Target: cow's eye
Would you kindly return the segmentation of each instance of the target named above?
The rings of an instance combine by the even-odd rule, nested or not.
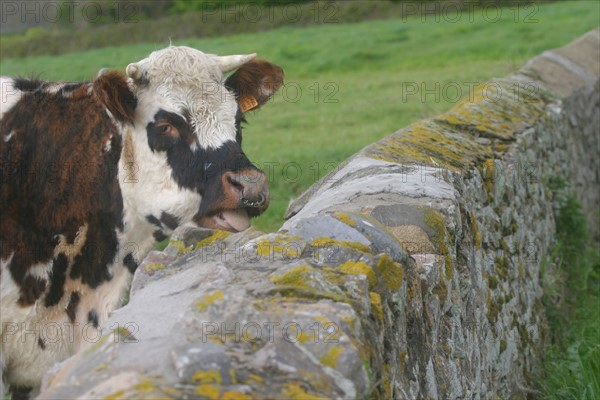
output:
[[[179,131],[172,125],[168,123],[163,123],[165,124],[159,124],[157,127],[159,133],[165,136],[168,136],[174,138],[179,137]]]

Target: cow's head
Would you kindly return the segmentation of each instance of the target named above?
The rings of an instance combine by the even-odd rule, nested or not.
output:
[[[116,94],[107,93],[105,103],[112,116],[124,122],[122,153],[119,172],[125,207],[137,216],[169,230],[183,223],[194,222],[200,226],[238,231],[248,228],[250,217],[257,216],[267,208],[269,201],[268,186],[264,173],[252,165],[241,148],[242,135],[241,128],[245,112],[262,106],[283,83],[283,72],[280,67],[265,61],[255,61],[255,54],[221,57],[203,53],[192,48],[172,46],[152,53],[149,57],[127,66],[127,84],[134,98],[122,105],[111,103],[110,97],[126,97],[126,88],[115,88],[114,82],[103,87],[99,77],[94,85],[98,93],[122,91]]]

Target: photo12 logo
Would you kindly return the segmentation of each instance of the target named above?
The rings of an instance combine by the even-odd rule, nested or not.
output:
[[[515,23],[538,23],[539,19],[536,16],[539,10],[539,5],[534,2],[522,4],[524,2],[509,2],[505,4],[498,2],[464,1],[458,2],[432,1],[404,1],[401,3],[402,17],[402,21],[407,22],[409,17],[420,16],[420,21],[424,23],[434,21],[434,22],[457,23],[462,22],[473,23],[480,18],[489,23],[494,23],[502,21],[511,21]]]
[[[336,343],[339,341],[340,331],[338,325],[332,322],[315,322],[308,326],[304,326],[297,322],[290,321],[282,322],[266,321],[261,323],[255,322],[236,323],[216,322],[202,322],[200,330],[201,333],[200,340],[204,343],[210,340],[217,340],[222,343],[231,342],[248,342],[253,343],[260,342],[273,343],[274,341],[281,340],[292,343],[305,343],[309,341],[323,343]]]
[[[283,2],[275,0],[271,1],[203,1],[198,3],[202,17],[202,22],[218,20],[224,23],[238,23],[242,21],[249,23],[257,23],[266,22],[271,23],[280,21],[289,24],[297,23],[301,21],[309,21],[326,24],[337,23],[338,6],[336,2],[330,1],[309,2],[308,4],[299,4],[292,2]]]
[[[82,324],[75,322],[50,322],[38,323],[16,322],[2,322],[2,343],[13,342],[17,341],[21,343],[32,342],[37,342],[40,347],[45,347],[54,343],[76,343],[76,338],[80,338],[83,342],[92,343],[97,343],[106,334],[112,334],[112,338],[113,342],[136,343],[139,341],[134,335],[139,331],[139,326],[134,322],[129,322],[122,325],[115,323],[107,328],[99,328],[93,323]]]
[[[32,23],[73,23],[80,20],[92,23],[99,22],[114,22],[133,23],[138,22],[138,17],[140,10],[140,2],[130,1],[96,2],[92,1],[2,1],[0,8],[0,20],[3,24],[12,21],[18,21],[23,24]]]

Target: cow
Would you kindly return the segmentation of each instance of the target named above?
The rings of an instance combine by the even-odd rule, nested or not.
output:
[[[0,153],[2,168],[0,216],[0,288],[1,324],[0,363],[3,385],[10,389],[14,399],[31,397],[38,392],[44,370],[75,353],[87,337],[92,337],[113,310],[120,306],[137,265],[154,244],[167,238],[178,226],[188,225],[240,232],[250,226],[250,219],[265,211],[269,203],[268,183],[264,173],[249,161],[241,148],[242,128],[247,112],[265,104],[283,83],[283,70],[278,66],[250,55],[217,56],[184,46],[169,46],[127,66],[124,74],[118,71],[101,71],[92,81],[76,83],[54,83],[22,78],[1,77]]]

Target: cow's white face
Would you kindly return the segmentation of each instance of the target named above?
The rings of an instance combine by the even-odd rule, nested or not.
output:
[[[161,228],[165,234],[183,223],[194,222],[201,226],[239,231],[249,227],[249,217],[258,215],[268,207],[268,190],[265,175],[252,165],[241,149],[241,124],[244,120],[244,112],[264,104],[282,83],[283,73],[279,67],[264,61],[252,61],[254,55],[221,57],[205,54],[189,47],[171,47],[152,53],[149,57],[127,67],[128,83],[136,99],[133,122],[125,125],[120,169],[121,185],[126,209]],[[236,68],[240,68],[225,80],[223,75]]]

